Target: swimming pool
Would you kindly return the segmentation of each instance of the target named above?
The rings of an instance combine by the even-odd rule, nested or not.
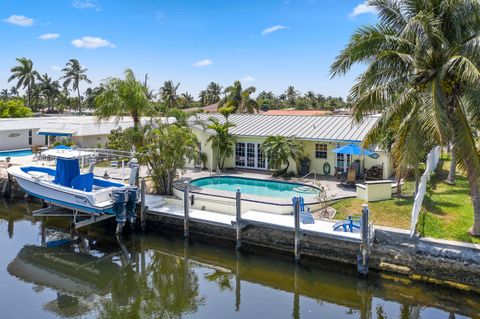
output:
[[[28,156],[33,154],[31,150],[29,149],[25,149],[23,150],[5,151],[0,151],[0,157],[17,157]]]
[[[303,184],[277,181],[263,180],[248,178],[229,176],[223,176],[219,177],[209,177],[196,179],[191,181],[190,185],[197,187],[223,191],[237,192],[236,191],[238,187],[243,194],[246,194],[279,198],[285,198],[287,199],[296,196],[310,197],[311,198],[318,194],[319,190],[317,188]]]

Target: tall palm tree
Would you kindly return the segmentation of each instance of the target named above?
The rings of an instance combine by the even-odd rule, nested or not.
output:
[[[216,133],[208,137],[207,142],[213,143],[211,145],[217,149],[217,156],[219,169],[223,169],[226,157],[233,156],[236,139],[228,130],[236,125],[227,121],[223,123],[218,119],[214,117],[209,117],[209,123],[207,128],[212,130]]]
[[[286,92],[285,90],[286,100],[287,102],[289,107],[295,107],[297,98],[298,98],[299,92],[294,88],[295,87],[290,85],[289,87],[288,85]]]
[[[288,170],[290,163],[290,159],[297,163],[299,162],[303,154],[303,147],[300,141],[293,137],[287,137],[276,135],[278,136],[270,136],[263,142],[261,147],[264,152],[269,160],[270,165],[275,169],[275,174],[280,175],[285,174]],[[282,169],[283,166],[285,166],[283,170]]]
[[[79,61],[75,59],[70,59],[62,70],[62,72],[65,74],[60,78],[64,80],[63,84],[65,88],[66,87],[72,86],[72,89],[77,91],[78,102],[78,111],[81,115],[81,103],[80,84],[82,81],[87,83],[91,83],[90,78],[89,80],[86,74],[88,69],[84,68],[80,65]]]
[[[61,94],[60,89],[60,85],[57,81],[53,81],[51,77],[50,78],[46,72],[45,74],[38,76],[38,87],[41,94],[45,97],[47,105],[47,109],[50,111],[52,108],[52,101],[53,99]]]
[[[200,102],[202,106],[206,106],[208,103],[208,94],[207,90],[201,90],[199,93],[198,97],[199,101]]]
[[[229,106],[234,108],[235,112],[240,113],[253,113],[259,109],[258,103],[250,96],[256,91],[256,88],[252,86],[245,89],[242,88],[240,81],[235,81],[233,85],[226,88],[225,91],[226,96],[219,101],[219,107],[225,106]]]
[[[208,99],[208,104],[211,104],[216,103],[221,100],[222,87],[221,85],[213,81],[208,84],[206,91]]]
[[[94,115],[101,119],[107,119],[114,116],[118,119],[128,114],[133,119],[135,131],[141,126],[140,119],[142,116],[151,115],[153,111],[153,106],[148,96],[148,89],[141,82],[136,79],[132,69],[127,69],[124,73],[124,79],[116,78],[110,78],[103,84],[103,89],[95,98],[95,107]]]
[[[163,103],[164,103],[167,110],[169,109],[176,108],[177,106],[177,90],[180,85],[180,83],[175,84],[173,81],[169,80],[170,81],[165,81],[163,86],[160,89],[160,96]]]
[[[10,92],[10,96],[15,97],[17,97],[19,94],[17,88],[14,86],[13,85],[10,89],[9,94]]]
[[[17,83],[15,86],[17,90],[21,87],[27,89],[27,95],[28,107],[32,108],[31,107],[31,99],[32,89],[35,83],[35,80],[39,73],[33,69],[33,62],[29,59],[23,57],[16,59],[19,65],[12,67],[11,70],[12,74],[8,80],[8,82],[13,81],[11,80],[17,79]]]
[[[480,123],[480,92],[478,88],[480,81],[480,20],[478,14],[480,10],[480,2],[471,0],[405,0],[401,1],[383,0],[371,0],[368,4],[378,10],[379,24],[358,29],[333,63],[331,69],[332,76],[344,75],[355,63],[367,63],[367,69],[358,78],[350,93],[353,115],[357,121],[372,113],[383,111],[380,119],[364,140],[364,147],[376,142],[389,127],[398,127],[392,149],[392,155],[397,166],[418,165],[424,154],[417,148],[419,143],[425,145],[431,144],[444,145],[452,141],[458,166],[465,171],[469,182],[474,213],[474,223],[469,233],[480,236],[480,157],[475,138],[475,129]]]

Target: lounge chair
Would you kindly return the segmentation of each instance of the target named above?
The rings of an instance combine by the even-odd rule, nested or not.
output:
[[[355,186],[356,182],[356,171],[355,167],[351,166],[348,169],[347,173],[346,184],[349,186]]]

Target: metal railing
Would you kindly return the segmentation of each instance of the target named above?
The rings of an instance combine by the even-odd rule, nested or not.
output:
[[[314,184],[316,184],[317,180],[317,175],[316,171],[312,171],[314,170],[311,171],[305,175],[299,178],[299,181],[303,181],[304,179],[312,174],[314,175]]]

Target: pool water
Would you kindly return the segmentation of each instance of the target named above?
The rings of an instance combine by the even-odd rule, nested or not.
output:
[[[302,184],[274,181],[247,178],[228,176],[221,177],[210,177],[197,179],[190,182],[191,185],[202,188],[206,188],[216,190],[235,192],[238,188],[244,194],[281,198],[290,198],[296,196],[310,196],[312,197],[318,194],[318,190],[314,187]]]
[[[21,150],[7,151],[0,151],[0,157],[17,157],[28,156],[33,154],[31,150],[29,149],[25,150]]]

